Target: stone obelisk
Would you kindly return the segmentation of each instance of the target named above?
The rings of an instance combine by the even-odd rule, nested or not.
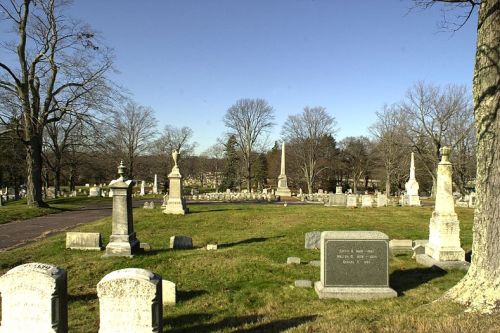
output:
[[[285,171],[285,144],[283,141],[282,146],[281,167],[280,176],[279,174],[278,181],[278,189],[277,187],[276,195],[283,196],[291,196],[291,192],[287,185],[287,177]]]
[[[171,172],[168,176],[169,180],[169,194],[167,204],[163,212],[163,213],[168,214],[176,214],[183,215],[189,212],[186,206],[185,200],[182,195],[182,176],[178,167],[177,161],[179,154],[177,150],[172,151],[172,156],[174,161],[174,165]]]
[[[404,197],[404,205],[413,206],[421,206],[418,192],[419,188],[419,184],[416,180],[415,175],[414,152],[411,153],[410,174],[409,179],[405,186],[406,193]]]
[[[157,178],[157,174],[154,175],[154,180],[152,192],[154,194],[158,194],[158,187]]]

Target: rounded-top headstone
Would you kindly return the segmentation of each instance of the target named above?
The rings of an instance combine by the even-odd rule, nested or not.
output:
[[[1,333],[22,332],[49,332],[60,333],[67,332],[67,275],[65,270],[54,265],[41,263],[28,263],[16,267],[10,270],[0,278],[0,292],[2,296],[2,325],[0,329]]]

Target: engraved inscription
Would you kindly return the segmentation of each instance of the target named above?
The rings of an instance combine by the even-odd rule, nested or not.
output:
[[[384,240],[327,240],[325,244],[325,255],[324,259],[325,279],[325,287],[388,287],[388,243]]]

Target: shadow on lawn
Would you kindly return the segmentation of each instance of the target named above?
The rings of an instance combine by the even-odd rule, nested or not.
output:
[[[79,301],[83,301],[85,302],[95,300],[97,299],[97,294],[95,293],[87,293],[85,294],[74,295],[70,294],[68,296],[68,302],[70,303]]]
[[[235,242],[219,244],[218,247],[221,248],[226,248],[235,246],[243,244],[255,243],[262,242],[272,239],[282,238],[285,236],[283,235],[279,235],[281,236],[267,237],[259,237],[242,240]]]
[[[203,295],[209,293],[205,290],[193,290],[187,291],[177,290],[176,294],[178,302],[179,301],[187,301],[192,299]]]
[[[447,274],[447,272],[437,267],[431,267],[427,268],[417,268],[402,270],[396,270],[390,274],[390,287],[397,291],[399,297],[405,294],[404,292],[415,288],[436,278],[443,276]]]
[[[260,324],[252,328],[238,329],[238,327],[248,324],[253,324],[264,317],[261,315],[254,315],[235,317],[228,317],[214,323],[198,324],[180,328],[181,324],[187,324],[199,321],[209,320],[214,315],[203,313],[197,313],[193,314],[183,315],[172,318],[164,319],[164,324],[168,324],[173,328],[167,331],[176,333],[187,332],[212,332],[219,331],[230,328],[235,328],[235,332],[244,332],[248,333],[255,332],[281,332],[300,325],[307,322],[312,321],[317,317],[315,316],[305,316],[273,321],[268,323]]]

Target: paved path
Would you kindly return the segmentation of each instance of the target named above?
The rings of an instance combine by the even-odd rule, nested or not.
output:
[[[75,211],[69,211],[61,213],[47,215],[31,219],[11,222],[0,225],[0,251],[4,251],[16,247],[20,246],[28,242],[42,238],[48,235],[68,229],[84,223],[91,222],[103,217],[111,215],[111,205],[107,206],[88,207]]]

